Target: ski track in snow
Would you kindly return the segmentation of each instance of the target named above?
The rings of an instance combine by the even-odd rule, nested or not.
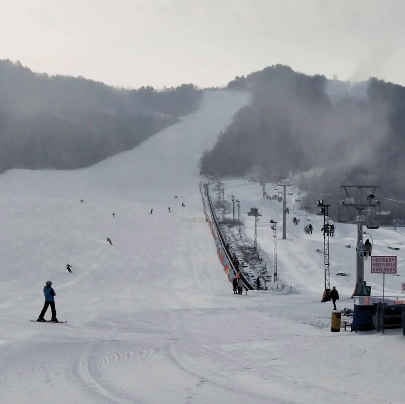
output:
[[[242,296],[235,296],[218,259],[211,234],[203,218],[201,198],[199,191],[199,160],[203,152],[214,145],[220,132],[231,122],[233,114],[250,101],[248,95],[236,92],[206,92],[200,109],[177,124],[150,138],[136,148],[86,169],[65,172],[13,170],[0,176],[0,403],[13,404],[79,403],[160,404],[252,404],[375,403],[379,402],[400,403],[404,356],[402,335],[394,330],[385,335],[344,333],[333,334],[329,332],[331,304],[320,304],[323,287],[323,256],[314,250],[323,249],[320,218],[312,216],[315,234],[311,237],[303,234],[303,216],[299,226],[292,226],[292,213],[288,219],[288,241],[279,240],[279,276],[297,289],[299,295],[254,291]],[[227,199],[232,193],[242,201],[241,213],[256,205],[263,215],[259,223],[259,242],[271,268],[272,242],[268,219],[281,219],[280,204],[262,199],[260,185],[242,180],[225,180]],[[336,285],[342,297],[338,307],[349,306],[354,276],[354,249],[345,249],[344,244],[354,244],[355,227],[338,225],[336,237],[331,241],[332,283]],[[43,306],[42,286],[50,278],[55,288],[58,318],[69,323],[56,325],[32,323]],[[390,253],[386,246],[405,241],[404,235],[384,229],[372,232],[376,253]],[[387,277],[387,294],[398,294],[405,258],[402,249],[399,253],[399,277]],[[377,292],[381,291],[382,278],[367,274],[367,280]],[[246,237],[253,238],[253,221],[244,214]],[[336,270],[348,271],[348,278],[335,277]],[[64,270],[67,263],[72,265],[73,275]]]

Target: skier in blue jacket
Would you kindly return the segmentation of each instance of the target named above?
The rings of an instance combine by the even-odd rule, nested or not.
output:
[[[54,322],[58,322],[58,319],[56,317],[56,313],[54,297],[56,294],[54,290],[51,285],[52,285],[52,281],[47,281],[45,287],[44,285],[43,292],[45,297],[45,301],[44,306],[37,320],[37,321],[41,322],[45,322],[44,316],[49,306],[51,306],[52,316],[51,321]]]

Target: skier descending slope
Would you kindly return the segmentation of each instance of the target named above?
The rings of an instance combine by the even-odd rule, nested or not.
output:
[[[112,245],[113,245],[111,239],[109,238],[107,238],[107,242],[111,243],[109,244]]]
[[[66,268],[70,274],[71,272],[72,274],[71,266],[72,265],[68,264],[67,263]]]
[[[51,306],[52,316],[51,321],[54,322],[58,322],[58,319],[56,317],[56,313],[54,297],[56,294],[54,290],[51,285],[52,285],[52,281],[47,281],[45,287],[44,285],[43,292],[45,297],[45,301],[44,306],[37,320],[37,321],[41,322],[45,322],[44,316],[49,306]]]

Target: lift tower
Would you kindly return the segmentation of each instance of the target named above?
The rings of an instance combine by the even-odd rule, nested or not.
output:
[[[291,186],[293,184],[278,184],[276,185],[281,186],[284,188],[283,199],[283,239],[286,239],[286,227],[287,229],[286,220],[286,214],[287,204],[286,197],[287,193],[286,191],[287,187]]]
[[[273,231],[273,269],[272,282],[274,282],[278,280],[277,269],[277,222],[273,220],[270,220],[271,228]]]
[[[366,283],[364,277],[364,255],[362,250],[359,249],[362,245],[364,249],[363,236],[363,222],[365,221],[364,210],[370,207],[376,207],[381,203],[375,199],[375,190],[380,186],[372,186],[358,185],[356,186],[350,185],[348,186],[341,186],[344,190],[346,194],[346,199],[342,201],[343,206],[356,208],[357,212],[356,220],[357,224],[357,235],[356,258],[356,283],[353,296],[361,296],[365,294],[365,289]]]
[[[331,231],[331,226],[329,223],[329,205],[325,204],[322,200],[318,200],[317,205],[320,209],[318,215],[322,215],[324,220],[322,229],[324,238],[324,294],[321,302],[330,301],[330,276],[329,253],[329,239]]]

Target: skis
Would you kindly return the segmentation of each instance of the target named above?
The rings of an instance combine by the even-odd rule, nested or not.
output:
[[[56,321],[58,322],[48,320],[46,321],[40,321],[34,320],[30,320],[31,322],[46,323],[67,323],[67,321]]]

